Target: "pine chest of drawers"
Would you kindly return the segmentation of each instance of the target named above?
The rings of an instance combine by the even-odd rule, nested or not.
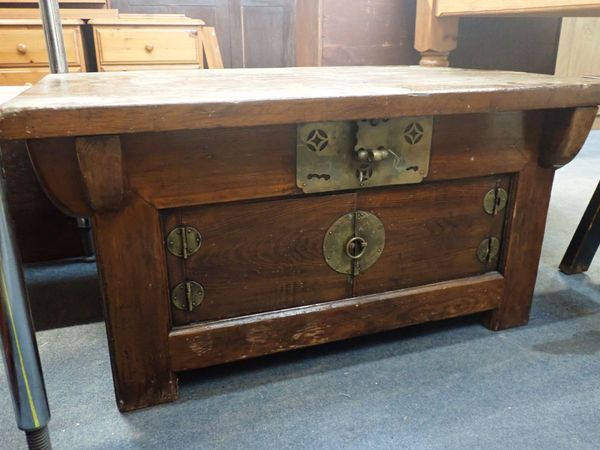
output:
[[[52,75],[2,107],[0,133],[4,140],[25,140],[37,173],[49,196],[64,212],[93,219],[117,399],[120,410],[130,410],[176,399],[178,372],[444,318],[480,313],[484,324],[494,330],[525,324],[528,320],[554,170],[574,158],[590,129],[600,99],[600,83],[591,79],[564,80],[540,75],[410,67],[350,67]]]

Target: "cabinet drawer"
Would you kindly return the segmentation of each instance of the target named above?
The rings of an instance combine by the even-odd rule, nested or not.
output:
[[[48,59],[47,52],[43,30],[41,26],[25,26],[21,27],[0,27],[0,67],[13,67],[44,66],[48,65]],[[82,61],[82,53],[81,35],[78,27],[63,27],[63,32],[68,65],[81,65]]]
[[[133,64],[188,64],[201,65],[202,59],[202,52],[201,41],[196,27],[146,27],[142,28],[126,27],[95,27],[96,48],[99,65],[112,64],[128,65]]]

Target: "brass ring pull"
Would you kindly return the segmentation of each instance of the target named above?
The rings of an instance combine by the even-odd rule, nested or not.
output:
[[[27,47],[25,44],[21,43],[19,43],[16,47],[17,52],[21,54],[26,54],[27,52]]]
[[[361,258],[364,254],[367,248],[368,243],[363,237],[356,236],[348,240],[345,250],[348,257],[354,260]]]

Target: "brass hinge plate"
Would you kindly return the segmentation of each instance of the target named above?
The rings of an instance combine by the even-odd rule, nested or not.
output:
[[[185,259],[192,255],[199,250],[202,242],[202,238],[199,232],[195,228],[188,226],[181,226],[173,229],[168,235],[166,245],[169,252],[175,256]]]
[[[494,237],[490,237],[483,240],[479,245],[477,251],[477,257],[481,263],[488,264],[490,263],[498,256],[500,248],[500,242],[498,238]]]
[[[496,215],[503,210],[506,206],[508,202],[508,194],[506,190],[500,187],[497,187],[487,192],[484,198],[483,203],[483,207],[485,212],[490,215]]]
[[[323,252],[326,263],[334,270],[341,273],[355,276],[371,267],[379,258],[384,250],[385,242],[385,233],[384,226],[380,219],[373,214],[363,211],[357,211],[352,213],[345,214],[333,223],[326,233],[323,244]]]
[[[324,192],[373,186],[393,185],[419,183],[428,175],[433,127],[433,116],[420,116],[389,119],[307,123],[299,125],[297,131],[297,186],[307,193]]]
[[[173,290],[171,294],[171,301],[174,307],[181,310],[191,312],[202,303],[205,293],[203,286],[197,282],[191,281],[187,281],[177,285]]]

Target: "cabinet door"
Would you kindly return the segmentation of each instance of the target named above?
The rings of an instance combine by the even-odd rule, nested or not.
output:
[[[377,215],[385,226],[385,248],[379,260],[368,270],[356,277],[354,281],[354,295],[371,294],[472,276],[500,269],[501,253],[484,264],[478,258],[478,249],[482,241],[491,237],[497,238],[501,246],[507,205],[495,215],[486,214],[483,201],[486,194],[498,187],[509,193],[510,176],[500,176],[399,187],[387,190],[365,190],[358,193],[357,208]]]
[[[294,1],[290,0],[230,0],[231,19],[230,23],[232,66],[250,68],[295,66],[294,26]]]
[[[171,308],[174,325],[232,317],[341,299],[352,296],[352,284],[348,276],[334,271],[327,265],[323,256],[323,240],[328,229],[339,217],[355,209],[355,193],[329,196],[228,204],[180,209],[166,213],[164,217],[165,235],[174,228],[181,225],[194,227],[202,235],[201,247],[185,260],[168,253],[167,262],[171,290],[186,279],[203,285],[205,296],[200,306],[189,312]]]

